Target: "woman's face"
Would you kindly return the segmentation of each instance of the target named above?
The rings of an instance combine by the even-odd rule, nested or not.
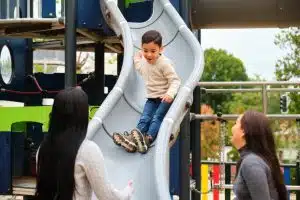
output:
[[[232,135],[231,142],[234,147],[238,149],[242,148],[246,143],[244,135],[244,131],[241,127],[241,123],[242,115],[237,118],[239,119],[237,119],[235,124],[232,128]]]

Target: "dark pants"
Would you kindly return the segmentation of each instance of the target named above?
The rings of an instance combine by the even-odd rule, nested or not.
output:
[[[146,134],[151,136],[153,140],[155,139],[158,133],[161,124],[163,120],[171,105],[171,104],[166,102],[162,102],[161,99],[157,98],[158,99],[148,99],[145,104],[143,112],[139,121],[137,127],[143,134]]]

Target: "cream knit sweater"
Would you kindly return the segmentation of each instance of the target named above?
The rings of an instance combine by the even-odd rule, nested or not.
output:
[[[133,192],[128,186],[121,190],[116,189],[107,181],[106,174],[104,164],[104,158],[102,153],[100,149],[94,141],[84,140],[81,145],[78,151],[75,162],[74,176],[75,180],[75,188],[73,196],[73,200],[91,200],[93,191],[98,200],[130,200]],[[36,156],[38,159],[38,151]]]
[[[140,58],[137,56],[134,57],[134,64],[136,69],[142,76],[145,82],[147,93],[147,98],[160,98],[166,94],[173,98],[174,98],[177,93],[181,83],[181,81],[176,72],[170,59],[163,55],[160,55],[155,64],[150,64],[146,61],[144,57]]]

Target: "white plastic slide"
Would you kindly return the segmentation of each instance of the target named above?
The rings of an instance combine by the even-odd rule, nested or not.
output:
[[[170,199],[169,182],[169,137],[179,126],[184,115],[186,104],[192,102],[192,98],[193,91],[202,74],[204,63],[203,52],[196,38],[186,25],[172,5],[168,0],[154,0],[153,13],[151,17],[148,21],[141,23],[128,23],[124,18],[117,6],[114,0],[102,0],[101,7],[107,21],[115,32],[122,37],[124,48],[124,57],[122,69],[118,81],[90,122],[87,137],[97,143],[103,152],[109,181],[118,188],[123,188],[127,183],[129,179],[133,179],[135,190],[133,200],[165,200]],[[135,70],[133,64],[133,57],[134,53],[141,45],[141,37],[144,32],[155,29],[161,32],[165,49],[164,54],[168,57],[173,60],[176,70],[182,81],[182,85],[169,111],[163,121],[157,138],[152,148],[144,155],[137,153],[132,154],[126,152],[120,147],[114,144],[111,137],[113,132],[117,131],[121,132],[135,128],[141,114],[146,99],[146,95],[144,83],[141,77]]]

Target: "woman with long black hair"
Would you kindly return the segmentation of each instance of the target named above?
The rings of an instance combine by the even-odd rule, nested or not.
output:
[[[237,148],[240,154],[240,159],[237,164],[237,174],[234,185],[234,192],[236,196],[235,200],[287,200],[287,191],[284,182],[283,175],[280,169],[280,165],[276,153],[275,144],[273,134],[270,126],[269,121],[265,115],[259,112],[253,111],[247,111],[237,119],[236,123],[232,128],[233,135],[231,141],[233,145]]]
[[[93,191],[99,200],[130,200],[133,192],[132,182],[129,182],[127,186],[122,190],[118,190],[108,183],[105,176],[104,159],[100,149],[94,142],[85,139],[88,125],[88,118],[89,114],[88,103],[88,97],[82,89],[77,87],[64,90],[58,93],[55,98],[50,118],[48,135],[41,145],[37,155],[37,187],[35,196],[37,200],[91,200]]]

